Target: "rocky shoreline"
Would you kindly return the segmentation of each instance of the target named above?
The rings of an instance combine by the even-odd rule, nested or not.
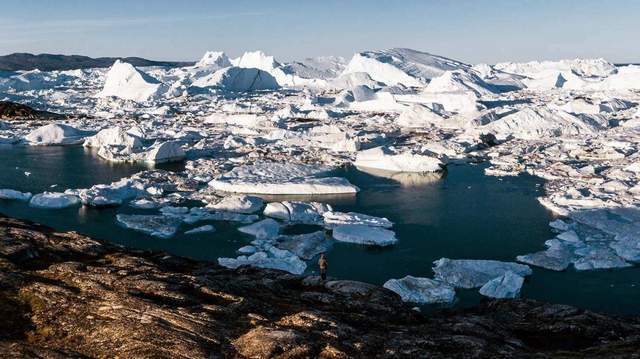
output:
[[[0,216],[0,350],[4,357],[39,358],[84,357],[156,357],[179,358],[228,357],[324,357],[329,358],[368,357],[635,357],[640,347],[640,317],[619,318],[560,305],[547,304],[528,300],[488,301],[469,309],[445,310],[425,316],[400,302],[396,294],[383,288],[359,282],[336,280],[322,283],[315,277],[301,277],[282,272],[249,268],[225,269],[213,264],[158,253],[121,248],[73,233],[58,233],[47,227]]]

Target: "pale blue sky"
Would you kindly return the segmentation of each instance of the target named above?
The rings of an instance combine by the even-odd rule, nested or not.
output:
[[[79,54],[94,56],[138,56],[161,60],[196,60],[207,50],[222,50],[235,57],[246,50],[261,49],[283,61],[317,55],[339,55],[349,57],[357,51],[395,47],[407,47],[434,53],[472,63],[582,57],[603,57],[615,62],[640,62],[640,51],[638,47],[640,4],[639,0],[485,0],[424,0],[420,1],[332,0],[313,1],[245,0],[222,1],[135,0],[3,0],[0,16],[0,54],[16,52]]]

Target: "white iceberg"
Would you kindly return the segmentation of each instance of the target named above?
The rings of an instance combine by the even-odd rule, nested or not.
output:
[[[107,73],[103,89],[97,95],[97,97],[106,97],[113,96],[128,100],[140,102],[145,101],[157,96],[166,91],[166,87],[160,81],[137,69],[132,65],[128,63],[116,60]]]
[[[249,214],[254,213],[261,209],[264,205],[264,201],[259,197],[243,195],[232,195],[224,197],[221,201],[214,204],[207,205],[207,207],[222,211],[226,211],[230,212],[239,213]]]
[[[323,177],[331,170],[324,166],[272,163],[259,163],[261,164],[239,166],[209,182],[209,186],[213,189],[223,192],[257,194],[291,195],[298,194],[312,195],[329,194],[354,194],[359,190],[344,178],[334,177]]]
[[[436,172],[442,170],[444,163],[437,158],[426,155],[414,154],[407,152],[397,154],[385,147],[376,147],[368,150],[358,152],[354,165],[359,168],[367,168],[398,172]]]
[[[242,255],[236,258],[218,258],[218,263],[222,266],[233,269],[246,265],[261,268],[274,269],[286,271],[293,274],[302,274],[306,268],[306,263],[290,251],[279,249],[268,244],[261,247],[261,250],[254,253],[248,256]]]
[[[78,130],[75,128],[68,125],[54,123],[56,124],[50,124],[37,128],[24,137],[25,141],[31,145],[72,145],[82,143],[85,137],[90,134],[87,132]]]
[[[333,238],[339,241],[344,242],[354,243],[367,245],[386,246],[392,245],[396,243],[397,239],[394,232],[380,227],[375,227],[359,224],[345,224],[339,225],[333,228]]]
[[[210,75],[198,79],[193,82],[193,86],[204,87],[214,87],[223,89],[228,91],[239,92],[262,90],[274,90],[280,87],[273,76],[267,72],[256,68],[227,67],[219,70]]]
[[[120,127],[111,127],[99,131],[96,135],[86,138],[83,144],[86,147],[99,148],[105,146],[113,146],[124,147],[132,149],[144,147],[139,137],[130,134]]]
[[[314,224],[318,224],[322,223],[324,213],[333,210],[330,205],[317,202],[284,201],[282,202],[276,202],[268,203],[263,212],[265,216],[280,219],[284,221],[296,223]]]
[[[391,228],[393,226],[393,222],[383,217],[377,217],[354,212],[346,212],[348,213],[332,211],[323,212],[325,226],[329,228],[344,224],[360,224],[375,227]]]

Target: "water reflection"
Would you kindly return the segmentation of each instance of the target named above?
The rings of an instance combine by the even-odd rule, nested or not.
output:
[[[446,175],[446,171],[438,172],[427,172],[423,173],[409,172],[399,172],[368,168],[361,167],[357,167],[358,170],[377,177],[387,178],[399,183],[402,187],[419,187],[437,182],[443,179]]]

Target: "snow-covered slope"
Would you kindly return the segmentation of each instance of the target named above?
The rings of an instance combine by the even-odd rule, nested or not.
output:
[[[363,72],[368,73],[371,78],[389,85],[399,85],[420,87],[426,85],[430,79],[442,75],[445,71],[449,71],[459,69],[468,69],[470,66],[461,62],[435,55],[410,49],[398,48],[376,51],[368,51],[355,54],[344,70],[343,74],[358,72]]]

